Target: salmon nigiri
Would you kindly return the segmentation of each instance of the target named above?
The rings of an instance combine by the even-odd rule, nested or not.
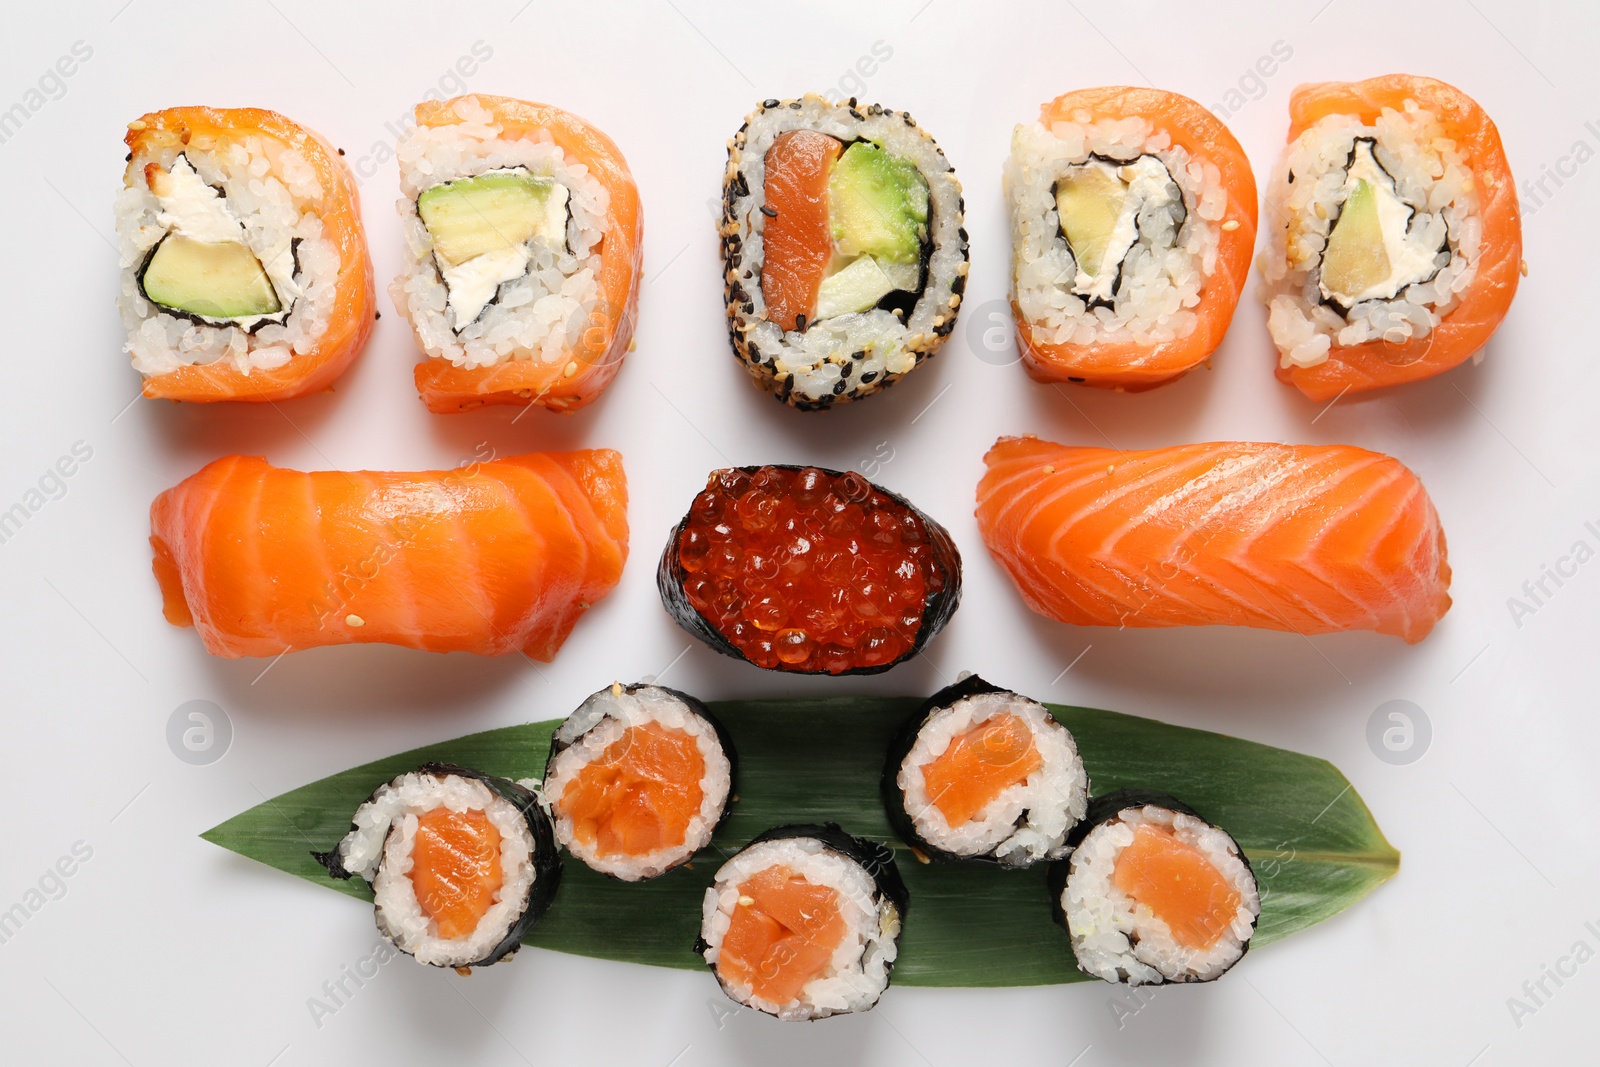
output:
[[[321,471],[308,473],[276,468],[259,457],[225,456],[158,496],[151,508],[151,544],[168,622],[197,629],[209,653],[226,657],[275,656],[292,649],[357,642],[383,642],[432,651],[469,651],[489,656],[518,651],[538,660],[551,660],[584,610],[616,586],[627,552],[626,485],[620,456],[612,450],[533,454],[483,462],[454,470],[413,473]]]
[[[1026,437],[1000,439],[986,456],[987,470],[978,487],[976,512],[982,538],[1034,611],[1053,619],[1077,624],[1143,627],[1220,624],[1243,625],[1309,634],[1366,629],[1420,642],[1450,606],[1445,538],[1432,503],[1415,475],[1394,458],[1348,446],[1212,443],[1138,451],[1066,446]]]
[[[1315,401],[1431,377],[1458,365],[1481,349],[1505,317],[1516,291],[1522,268],[1520,213],[1515,185],[1496,126],[1478,104],[1455,87],[1430,78],[1390,75],[1360,82],[1302,85],[1291,94],[1289,142],[1267,189],[1268,240],[1259,260],[1272,338],[1280,353],[1277,375]]]
[[[1013,309],[1023,364],[1034,379],[1139,391],[1176,379],[1207,359],[1223,340],[1248,274],[1257,223],[1256,188],[1248,159],[1228,128],[1204,107],[1179,94],[1154,89],[1116,86],[1072,91],[1043,106],[1038,122],[1016,128],[1005,173],[1013,237]]]

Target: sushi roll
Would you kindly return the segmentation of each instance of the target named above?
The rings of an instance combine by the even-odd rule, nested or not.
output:
[[[569,853],[594,870],[625,881],[650,879],[682,864],[711,843],[712,833],[726,816],[733,787],[734,759],[731,741],[703,703],[685,694],[661,686],[615,684],[590,696],[554,733],[544,782],[558,841]]]
[[[904,500],[853,472],[790,466],[756,466],[715,470],[669,537],[656,574],[664,606],[682,627],[717,651],[767,669],[813,674],[868,674],[884,671],[916,654],[948,621],[960,601],[961,557],[946,529]]]
[[[512,955],[550,907],[560,880],[561,863],[550,821],[536,794],[516,783],[452,765],[427,764],[380,787],[353,815],[351,830],[332,851],[312,854],[336,879],[360,876],[372,886],[378,930],[399,949],[423,964],[457,969],[494,964]]]
[[[904,113],[851,100],[835,104],[810,93],[800,100],[765,100],[730,141],[720,228],[729,334],[734,351],[757,384],[799,410],[817,410],[870,395],[905,376],[937,351],[954,327],[968,272],[968,245],[960,186],[941,148]]]
[[[928,857],[944,860],[980,860],[1020,868],[1067,855],[1069,833],[1085,815],[1089,783],[1073,737],[1042,704],[971,675],[933,695],[904,725],[890,748],[881,782],[885,806],[897,834]]]
[[[1068,931],[1080,970],[1106,981],[1134,985],[1213,981],[1232,967],[1247,951],[1260,913],[1260,894],[1249,863],[1235,839],[1171,796],[1146,790],[1126,789],[1094,799],[1072,839],[1072,855],[1051,865],[1048,881],[1055,920]]]
[[[1013,240],[1013,309],[1024,366],[1035,379],[1139,391],[1173,380],[1207,359],[1223,340],[1248,275],[1257,222],[1256,189],[1248,159],[1230,131],[1204,107],[1181,95],[1154,89],[1107,86],[1068,93],[1043,106],[1038,122],[1016,128],[1004,176]]]
[[[381,642],[436,652],[467,651],[483,655],[519,654],[542,661],[551,661],[585,611],[617,585],[627,555],[626,478],[617,452],[601,449],[504,457],[446,471],[402,472],[297,471],[274,467],[260,457],[224,456],[158,496],[150,510],[153,567],[169,624],[195,628],[208,652],[221,657],[268,656],[316,646]]]
[[[128,124],[126,174],[114,206],[121,277],[118,306],[127,337],[124,348],[142,377],[146,397],[190,401],[277,401],[322,391],[344,372],[368,340],[376,315],[373,274],[353,176],[338,152],[319,135],[272,111],[180,106],[148,114]]]
[[[594,400],[615,376],[630,345],[636,318],[642,250],[642,217],[638,192],[625,160],[613,141],[583,119],[548,105],[477,93],[416,105],[416,125],[396,146],[403,196],[398,205],[405,243],[405,267],[389,291],[427,357],[414,368],[415,385],[431,412],[452,413],[492,404],[540,405],[552,411],[572,411]]]
[[[1279,352],[1277,375],[1316,401],[1434,376],[1463,362],[1484,346],[1511,306],[1522,268],[1520,211],[1514,182],[1497,129],[1481,107],[1458,89],[1434,79],[1396,74],[1357,82],[1302,85],[1291,94],[1288,144],[1265,190],[1271,224],[1259,262],[1271,336]]]
[[[700,936],[695,945],[731,1000],[787,1021],[806,1021],[873,1008],[889,984],[910,897],[887,846],[851,835],[831,824],[781,826],[760,835],[720,867],[704,898]]]

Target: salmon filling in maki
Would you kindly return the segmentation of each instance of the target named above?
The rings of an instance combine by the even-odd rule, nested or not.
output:
[[[731,793],[732,767],[730,752],[715,721],[699,701],[664,687],[616,685],[591,696],[555,733],[545,781],[559,840],[575,857],[597,871],[629,881],[653,877],[692,858],[696,851],[709,845],[713,831],[725,814]]]
[[[1233,838],[1169,796],[1137,790],[1124,790],[1093,800],[1082,828],[1074,836],[1071,857],[1057,862],[1049,872],[1056,920],[1068,929],[1080,969],[1105,980],[1133,985],[1214,980],[1235,964],[1248,949],[1260,909],[1260,894],[1247,860]]]
[[[721,228],[730,339],[754,380],[792,406],[810,411],[872,394],[906,374],[939,348],[953,326],[965,284],[967,257],[960,188],[940,148],[904,114],[875,105],[835,104],[809,95],[796,101],[767,100],[730,143]]]
[[[721,650],[768,669],[834,674],[885,669],[912,654],[945,623],[959,590],[959,559],[944,529],[903,501],[853,472],[842,473],[813,468],[759,467],[715,471],[665,548],[659,578],[663,599],[682,624]]]
[[[909,898],[887,847],[848,834],[831,825],[779,827],[760,836],[721,867],[704,898],[700,939],[695,946],[732,1000],[786,1020],[814,1019],[872,1008],[888,985]]]
[[[458,767],[429,763],[380,787],[354,814],[350,832],[329,852],[312,854],[335,878],[361,877],[372,885],[377,927],[395,946],[425,964],[457,968],[492,964],[514,953],[548,908],[560,879],[560,861],[550,821],[534,793],[522,785]]]
[[[1072,736],[1042,704],[970,676],[934,695],[902,728],[887,758],[881,787],[891,821],[903,838],[926,854],[942,860],[986,860],[1017,868],[1066,855],[1068,834],[1085,815],[1088,781]]]

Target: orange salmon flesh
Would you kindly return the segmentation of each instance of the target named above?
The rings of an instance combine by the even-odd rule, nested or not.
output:
[[[700,810],[705,796],[700,784],[705,774],[705,760],[695,739],[686,732],[653,722],[631,727],[567,784],[560,799],[561,812],[571,819],[576,840],[595,849],[600,856],[643,856],[663,848],[682,846],[691,820]]]
[[[1030,729],[1019,716],[1000,713],[953,739],[946,751],[922,768],[927,795],[952,828],[964,826],[1006,789],[1027,779],[1042,763]]]
[[[410,875],[421,910],[435,923],[440,938],[451,939],[471,934],[490,908],[502,886],[501,835],[480,808],[457,812],[438,807],[419,816],[413,851],[413,865]]]
[[[824,974],[834,953],[846,934],[846,924],[839,910],[837,890],[811,883],[782,864],[757,873],[739,886],[740,900],[733,913],[729,929],[723,939],[717,965],[720,975],[730,982],[750,986],[755,996],[779,1005],[793,1002],[807,983]]]
[[[787,331],[797,329],[799,316],[813,318],[819,289],[834,249],[829,224],[828,180],[833,165],[843,151],[839,140],[815,131],[802,129],[786,132],[775,139],[765,158],[764,199],[768,215],[763,230],[764,257],[760,284],[768,318]]]
[[[1200,850],[1178,839],[1171,831],[1142,823],[1135,831],[1134,840],[1118,855],[1113,872],[1113,884],[1168,925],[1176,941],[1185,948],[1200,950],[1212,948],[1228,930],[1242,898]]]

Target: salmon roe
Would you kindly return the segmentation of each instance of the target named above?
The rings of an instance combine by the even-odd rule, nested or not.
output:
[[[884,667],[910,652],[921,628],[927,599],[943,591],[946,580],[920,516],[855,472],[765,467],[716,471],[695,499],[676,543],[685,596],[696,610],[746,659],[762,668],[835,675],[855,668]]]

